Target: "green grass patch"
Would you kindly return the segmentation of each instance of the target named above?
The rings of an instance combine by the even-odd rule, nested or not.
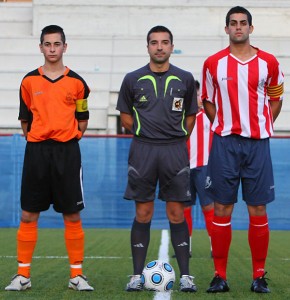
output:
[[[85,229],[85,260],[83,266],[84,273],[95,288],[95,292],[78,292],[67,289],[69,274],[69,265],[63,237],[64,233],[62,229],[40,229],[38,242],[35,250],[31,273],[32,283],[32,289],[22,292],[8,292],[3,290],[17,270],[16,253],[16,235],[17,229],[0,228],[0,261],[1,265],[0,288],[0,299],[15,300],[46,300],[111,299],[141,299],[153,299],[155,294],[151,292],[131,293],[125,292],[124,288],[128,280],[127,275],[132,274],[132,262],[129,242],[130,238],[130,230],[118,229]],[[198,291],[195,295],[178,293],[178,280],[171,295],[171,300],[182,299],[260,299],[282,300],[290,298],[290,238],[289,231],[271,231],[271,236],[267,262],[267,269],[271,294],[262,295],[251,293],[250,288],[252,277],[250,252],[247,239],[247,231],[233,231],[233,236],[228,265],[228,281],[231,289],[229,293],[223,294],[209,294],[205,292],[213,275],[213,262],[210,257],[209,242],[205,230],[194,230],[192,239],[193,243],[192,247],[193,255],[190,261],[191,272],[195,277],[195,281],[198,287]],[[147,261],[157,259],[160,244],[161,230],[152,230],[150,246],[148,252]],[[170,260],[178,276],[178,267],[175,259]],[[173,247],[169,246],[170,258],[173,253]]]

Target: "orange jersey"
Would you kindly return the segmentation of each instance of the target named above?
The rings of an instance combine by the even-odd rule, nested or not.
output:
[[[64,74],[55,80],[50,79],[44,75],[41,67],[29,73],[23,78],[20,89],[20,103],[19,120],[28,122],[28,130],[27,141],[34,142],[39,142],[50,139],[61,142],[65,142],[75,138],[80,139],[82,134],[78,127],[78,121],[85,121],[89,119],[89,112],[87,106],[87,100],[90,90],[86,83],[78,74],[67,68]]]

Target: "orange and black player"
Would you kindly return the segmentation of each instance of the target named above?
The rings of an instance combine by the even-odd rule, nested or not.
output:
[[[81,139],[87,127],[89,116],[87,101],[90,91],[85,81],[77,74],[63,64],[63,55],[67,48],[65,36],[62,28],[56,25],[49,25],[43,29],[40,38],[40,50],[44,57],[44,65],[29,73],[23,78],[20,89],[20,105],[19,118],[24,135],[27,141],[23,167],[21,191],[21,205],[22,211],[19,229],[17,235],[17,250],[18,270],[11,283],[4,289],[10,291],[21,291],[31,287],[30,270],[34,249],[37,241],[37,228],[40,211],[47,211],[52,204],[55,211],[63,214],[65,230],[65,242],[69,258],[70,270],[69,288],[79,291],[90,291],[95,290],[89,284],[82,272],[82,264],[84,256],[84,233],[81,222],[80,212],[84,207],[82,180],[81,155],[78,141]]]

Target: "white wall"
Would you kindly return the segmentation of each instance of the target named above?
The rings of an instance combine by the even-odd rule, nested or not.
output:
[[[222,0],[119,0],[35,0],[31,3],[0,3],[0,127],[19,128],[18,115],[18,90],[21,79],[28,71],[41,65],[43,60],[38,48],[39,38],[42,27],[51,24],[57,24],[63,27],[67,36],[68,50],[65,56],[65,63],[83,76],[91,88],[90,107],[92,111],[92,117],[89,128],[100,133],[115,133],[117,112],[115,108],[118,90],[125,73],[143,65],[148,61],[146,46],[146,36],[149,29],[158,24],[166,25],[173,33],[176,53],[172,55],[171,62],[191,72],[198,80],[204,59],[209,55],[227,46],[228,38],[224,32],[225,16],[230,7],[241,4],[240,1]],[[253,16],[254,31],[251,37],[252,44],[276,55],[284,71],[286,79],[283,110],[276,123],[276,130],[290,130],[290,102],[288,101],[290,92],[290,53],[290,0],[278,1],[262,0],[243,0],[242,5],[249,9]]]
[[[160,24],[167,26],[173,31],[175,36],[191,37],[195,36],[220,37],[224,36],[225,13],[233,6],[242,4],[250,10],[254,18],[254,24],[256,27],[256,35],[266,37],[273,37],[290,36],[290,1],[249,0],[239,1],[213,0],[209,1],[205,0],[161,0],[157,1],[143,0],[129,0],[123,1],[119,0],[88,0],[84,1],[76,0],[64,0],[60,1],[52,0],[33,0],[33,34],[37,35],[43,27],[49,23],[58,23],[66,29],[67,34],[75,35],[100,36],[144,36],[150,27]]]

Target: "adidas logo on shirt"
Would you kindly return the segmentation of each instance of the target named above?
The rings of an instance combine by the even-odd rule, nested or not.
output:
[[[147,102],[148,101],[146,97],[143,95],[140,99],[139,101],[142,102]]]

